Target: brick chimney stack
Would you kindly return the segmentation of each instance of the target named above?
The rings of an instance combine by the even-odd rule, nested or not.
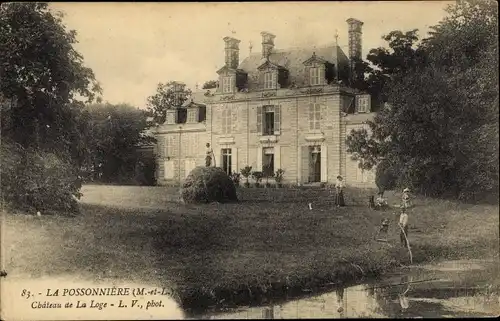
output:
[[[271,54],[274,47],[274,40],[276,36],[268,32],[263,31],[265,32],[261,32],[262,40],[262,58],[268,58],[270,54]]]
[[[348,34],[349,56],[350,59],[357,58],[361,59],[362,53],[362,30],[363,22],[353,18],[349,18],[346,22],[348,23]]]
[[[352,18],[350,18],[346,21],[348,25],[348,43],[349,49],[348,53],[350,62],[349,61],[350,69],[350,78],[351,82],[354,81],[357,76],[354,71],[355,67],[354,60],[362,60],[362,27],[364,23],[362,21]]]
[[[225,43],[225,65],[229,68],[233,69],[237,69],[239,64],[239,44],[241,41],[237,39],[230,37],[225,37],[223,39]]]

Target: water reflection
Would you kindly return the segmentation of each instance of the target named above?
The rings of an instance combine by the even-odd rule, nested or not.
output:
[[[498,277],[497,270],[481,270],[439,269],[435,270],[418,268],[413,268],[377,281],[377,283],[332,289],[332,292],[286,302],[282,304],[247,308],[242,311],[215,315],[211,315],[212,319],[220,318],[257,319],[334,318],[361,318],[365,317],[380,318],[465,317],[477,316],[479,317],[500,315],[500,297],[497,292],[492,293],[490,286],[477,286],[486,283],[493,278]],[[470,278],[472,283],[463,283]],[[477,275],[478,271],[482,271],[482,275]]]

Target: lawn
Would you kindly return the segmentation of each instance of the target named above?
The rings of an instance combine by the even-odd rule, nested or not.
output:
[[[366,205],[370,190],[348,190],[346,196],[347,208],[335,208],[330,193],[323,189],[288,190],[284,189],[243,189],[239,191],[241,202],[236,204],[182,205],[174,202],[179,195],[177,189],[160,187],[85,186],[83,190],[82,215],[75,217],[52,216],[4,215],[3,252],[5,268],[11,274],[29,273],[33,276],[73,273],[91,278],[118,278],[136,282],[152,282],[172,288],[179,303],[185,308],[201,308],[221,302],[239,304],[246,304],[283,296],[324,289],[325,284],[347,283],[378,275],[400,264],[409,264],[408,252],[399,246],[396,209],[383,212],[370,210]],[[414,208],[410,210],[410,228],[409,235],[414,263],[453,258],[483,258],[498,255],[499,225],[498,206],[462,204],[450,201],[416,198]],[[375,242],[374,238],[381,221],[384,217],[391,218],[390,243]],[[399,194],[389,194],[390,204],[398,203]],[[308,209],[307,202],[312,202],[312,210]]]

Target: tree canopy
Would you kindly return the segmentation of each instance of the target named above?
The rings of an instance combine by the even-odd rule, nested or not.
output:
[[[171,81],[166,83],[159,83],[157,87],[156,93],[148,98],[147,108],[149,113],[153,118],[156,124],[161,124],[165,122],[167,110],[179,107],[190,98],[192,91],[182,83],[174,81]]]
[[[77,196],[80,185],[77,174],[79,166],[85,161],[86,153],[85,139],[82,134],[85,130],[85,115],[82,109],[84,103],[92,101],[101,90],[92,70],[84,65],[83,58],[73,47],[76,42],[76,31],[67,30],[62,21],[62,14],[52,12],[46,3],[19,3],[13,2],[0,4],[0,96],[2,101],[0,113],[2,129],[2,144],[10,153],[2,153],[2,168],[2,200],[16,206],[41,208],[75,209],[75,202],[72,196]]]
[[[498,28],[497,5],[492,1],[471,0],[459,2],[448,7],[448,16],[433,28],[429,37],[419,42],[415,32],[403,33],[396,30],[385,37],[392,50],[378,49],[370,51],[368,58],[378,68],[365,79],[380,77],[378,92],[385,96],[390,105],[381,110],[370,124],[371,133],[362,130],[351,133],[347,140],[348,150],[359,160],[362,167],[368,169],[376,165],[383,159],[390,164],[391,172],[397,173],[399,187],[405,185],[423,193],[442,196],[447,195],[465,199],[472,199],[484,193],[495,193],[498,189]]]

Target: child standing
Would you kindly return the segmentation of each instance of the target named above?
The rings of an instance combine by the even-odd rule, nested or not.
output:
[[[409,196],[410,190],[407,188],[406,188],[403,190],[402,199],[401,207],[406,209],[410,207],[410,194]]]
[[[406,208],[403,207],[400,216],[399,225],[401,228],[402,229],[400,233],[400,240],[403,247],[407,247],[408,246],[407,242],[408,234],[408,215],[406,212]]]

